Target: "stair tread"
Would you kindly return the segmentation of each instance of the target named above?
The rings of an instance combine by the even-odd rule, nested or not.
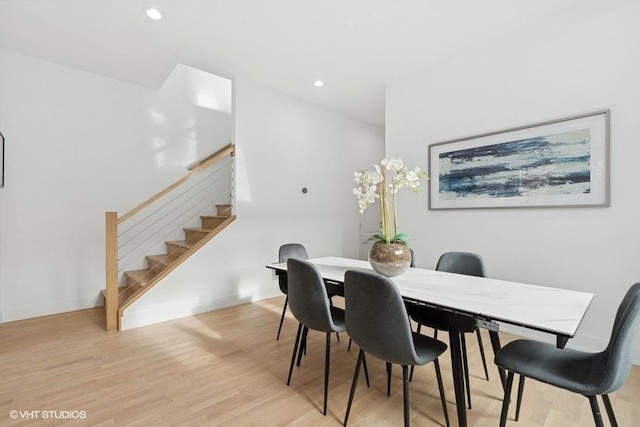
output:
[[[144,257],[147,259],[147,264],[149,269],[156,273],[158,273],[173,263],[178,257],[174,255],[164,254],[160,254],[156,255],[148,255]]]
[[[187,231],[202,232],[207,233],[211,231],[211,229],[208,229],[200,227],[192,227],[188,228],[185,228],[182,230]]]
[[[135,280],[143,279],[152,277],[152,273],[151,275],[149,269],[141,269],[139,270],[133,270],[125,271],[124,274],[128,276]]]
[[[176,257],[168,254],[157,254],[153,255],[147,255],[146,258],[154,261],[164,263],[173,261]]]
[[[182,241],[167,241],[164,243],[182,247],[187,248],[187,249],[192,247],[194,245],[189,243],[185,240],[180,240]]]
[[[228,218],[232,215],[201,215],[200,218],[215,218],[223,220]]]

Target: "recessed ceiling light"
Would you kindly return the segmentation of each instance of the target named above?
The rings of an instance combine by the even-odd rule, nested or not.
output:
[[[162,15],[162,14],[158,9],[154,8],[147,8],[143,10],[145,11],[144,12],[150,19],[155,20],[161,20],[163,16]]]
[[[324,82],[320,80],[316,80],[314,83],[314,86],[319,87],[320,87],[324,86]]]

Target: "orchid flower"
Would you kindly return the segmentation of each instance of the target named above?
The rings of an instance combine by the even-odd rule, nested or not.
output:
[[[416,167],[411,170],[404,166],[402,159],[384,159],[378,164],[373,165],[373,169],[354,173],[354,181],[358,186],[352,190],[357,199],[360,214],[363,214],[367,207],[374,203],[376,199],[380,199],[381,203],[382,228],[380,233],[373,236],[372,239],[383,242],[390,243],[398,242],[403,244],[407,234],[398,232],[397,218],[396,195],[400,188],[411,188],[415,193],[422,191],[421,182],[428,180],[427,174]],[[389,209],[390,201],[393,209],[393,231],[391,225],[391,217]],[[387,170],[391,176],[387,178]]]

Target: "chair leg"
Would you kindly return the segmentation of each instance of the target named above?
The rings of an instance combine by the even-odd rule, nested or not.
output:
[[[324,389],[324,402],[323,413],[326,417],[327,409],[328,385],[329,381],[330,357],[331,337],[331,333],[327,332],[326,335],[326,343],[325,366]]]
[[[329,303],[331,307],[333,307],[332,296],[328,296],[329,298]],[[336,332],[337,341],[340,342],[340,337],[338,332]]]
[[[604,425],[599,407],[596,396],[588,396],[589,401],[590,401],[592,412],[593,414],[596,427],[604,427]]]
[[[412,381],[415,367],[415,365],[412,365],[411,367],[409,379],[410,383]],[[419,334],[420,334],[422,325],[419,323],[418,322],[416,333]]]
[[[517,401],[516,412],[515,417],[515,421],[519,421],[519,416],[521,405],[523,395],[525,380],[526,377],[524,375],[520,374],[518,390]]]
[[[466,393],[468,405],[468,409],[471,409],[471,401],[470,384],[467,353],[465,335],[463,332],[461,335],[461,346],[462,350],[463,366],[465,382]]]
[[[388,362],[386,362],[387,378],[387,396],[390,396],[391,384],[392,364]]]
[[[443,385],[441,372],[439,363],[438,359],[434,359],[434,363],[439,390],[440,395],[444,414],[447,427],[450,427],[450,423],[446,401],[445,393]]]
[[[300,366],[303,353],[306,354],[307,337],[309,329],[305,326],[303,326],[302,334],[301,338],[300,349],[298,353],[297,364],[295,364],[299,367]]]
[[[602,397],[608,416],[610,423],[612,427],[618,427],[618,425],[613,408],[610,401],[608,394],[603,394]]]
[[[281,330],[283,323],[284,318],[288,303],[288,296],[287,294],[285,301],[281,317],[278,330],[277,336],[277,340],[279,340],[279,335],[280,337]]]
[[[404,419],[404,427],[410,427],[410,415],[409,392],[408,368],[407,365],[402,365],[403,375],[403,397]]]
[[[481,333],[479,328],[476,328],[476,333],[478,341],[480,353],[485,373],[486,380],[489,381],[489,377],[487,365],[486,360],[483,343]]]
[[[355,392],[357,386],[357,382],[359,374],[360,366],[364,358],[364,351],[360,348],[358,359],[357,361],[353,379],[349,398],[344,421],[343,424],[346,427],[349,415]]]
[[[363,355],[363,365],[365,376],[367,387],[370,387],[369,377],[368,370],[366,362],[366,356]]]
[[[299,324],[296,336],[292,357],[287,381],[287,385],[289,385],[292,374],[294,363],[296,358],[296,354],[298,350],[302,328],[302,324],[300,322]]]
[[[505,427],[506,425],[508,410],[509,405],[512,386],[514,377],[514,373],[508,370],[505,387],[505,392],[504,396],[502,409],[500,423],[500,427]]]

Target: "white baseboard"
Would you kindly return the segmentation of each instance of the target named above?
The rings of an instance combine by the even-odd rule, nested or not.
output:
[[[121,329],[125,330],[190,316],[233,306],[252,302],[275,297],[282,295],[279,289],[273,289],[273,287],[264,287],[258,291],[243,298],[237,294],[216,298],[204,305],[194,302],[193,299],[177,300],[173,300],[169,302],[155,305],[151,307],[145,307],[141,309],[136,309],[134,305],[129,309],[125,311],[121,321]]]
[[[102,306],[103,304],[103,299],[101,295],[64,301],[58,301],[49,303],[5,308],[0,319],[0,323],[27,319],[57,314],[74,311],[82,310]]]

